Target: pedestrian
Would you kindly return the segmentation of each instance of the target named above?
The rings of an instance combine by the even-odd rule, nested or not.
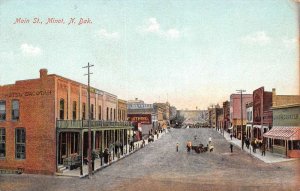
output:
[[[179,146],[178,142],[176,145],[176,150],[178,153]]]
[[[211,144],[212,139],[210,136],[208,141],[210,145],[210,142]]]
[[[109,161],[109,155],[108,150],[106,147],[103,154],[104,159],[104,163],[107,164]]]
[[[231,132],[230,137],[232,141],[232,139],[233,136]]]
[[[244,147],[245,140],[243,136],[242,141],[242,149],[243,151]]]
[[[264,143],[261,147],[262,156],[265,156],[265,152],[266,150],[265,145]]]
[[[142,143],[142,149],[145,145],[145,140],[143,138]]]
[[[231,154],[233,151],[233,145],[234,144],[230,143]]]

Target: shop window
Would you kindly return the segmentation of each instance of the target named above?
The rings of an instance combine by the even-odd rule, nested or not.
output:
[[[85,120],[86,118],[86,104],[84,103],[82,103],[82,119]]]
[[[76,120],[77,108],[77,102],[75,101],[73,101],[73,110],[72,115],[73,113],[72,117],[73,115],[73,120]]]
[[[300,150],[300,140],[294,140],[296,141],[292,141],[293,146],[293,150]]]
[[[101,120],[102,118],[102,109],[100,105],[99,108],[98,119]]]
[[[94,106],[95,105],[91,104],[91,120],[95,119],[94,118]]]
[[[60,99],[60,110],[59,115],[61,120],[62,119],[63,121],[64,117],[64,99]]]
[[[13,100],[12,103],[12,120],[19,120],[19,100]]]
[[[0,128],[0,158],[2,158],[6,156],[6,146],[5,148],[6,144],[6,137],[5,128]]]
[[[4,101],[0,101],[0,122],[2,120],[6,120],[6,102]]]
[[[18,159],[25,159],[26,157],[26,138],[25,129],[23,128],[16,128],[15,133],[15,158]]]

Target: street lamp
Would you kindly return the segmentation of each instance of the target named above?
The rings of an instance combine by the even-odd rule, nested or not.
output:
[[[242,102],[243,104],[242,99],[242,93],[247,91],[245,90],[239,89],[241,90],[236,90],[239,94],[240,92],[241,106],[241,141],[242,145],[241,149],[243,150],[243,140],[244,142],[243,137],[243,106]]]

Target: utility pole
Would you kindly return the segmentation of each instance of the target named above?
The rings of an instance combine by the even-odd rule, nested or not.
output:
[[[242,100],[243,96],[242,98],[242,93],[247,91],[245,90],[239,89],[241,90],[236,90],[239,94],[240,92],[241,106],[241,141],[242,145],[243,145],[243,140],[244,142],[243,137],[243,106],[242,102],[243,104]],[[242,150],[243,148],[243,146],[241,148]]]
[[[88,73],[84,75],[87,75],[88,77],[88,176],[90,177],[92,174],[92,158],[91,153],[92,155],[91,150],[91,117],[90,100],[90,75],[94,73],[90,73],[90,67],[92,67],[95,65],[90,65],[88,62],[88,65],[83,67],[84,68],[88,68]]]

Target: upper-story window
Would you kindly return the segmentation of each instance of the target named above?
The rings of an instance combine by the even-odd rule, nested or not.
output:
[[[14,120],[19,120],[19,100],[12,100],[12,115],[11,119]]]
[[[60,119],[64,119],[64,99],[60,99],[60,114],[59,112]]]
[[[112,122],[112,108],[110,108],[110,119]]]
[[[73,101],[73,111],[72,112],[73,120],[76,120],[77,108],[77,102],[75,101]]]
[[[101,120],[102,118],[102,109],[100,105],[99,108],[98,119]]]
[[[109,108],[107,106],[107,111],[106,116],[108,122],[109,119]]]
[[[18,159],[25,159],[26,157],[26,136],[25,129],[23,128],[16,128],[15,133],[15,158]]]
[[[94,106],[95,105],[91,104],[91,118],[93,121],[94,117]]]
[[[6,120],[6,102],[4,101],[0,101],[0,122],[2,120]]]
[[[82,103],[82,119],[85,120],[86,118],[86,104],[84,103]]]
[[[114,112],[114,120],[116,120],[116,110],[115,108],[113,114]]]
[[[6,135],[5,128],[0,128],[0,158],[3,157],[7,156],[6,155]]]

